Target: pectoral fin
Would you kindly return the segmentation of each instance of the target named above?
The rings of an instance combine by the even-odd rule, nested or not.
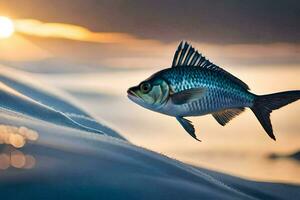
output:
[[[176,117],[176,118],[178,121],[182,126],[192,137],[198,141],[202,142],[200,141],[202,140],[197,139],[197,138],[195,134],[195,130],[193,124],[192,126],[192,122],[182,117]]]
[[[187,103],[200,99],[204,94],[206,89],[204,88],[193,88],[191,89],[186,90],[176,93],[175,93],[171,95],[171,99],[173,103],[178,105]]]
[[[224,126],[231,120],[238,115],[242,113],[245,109],[246,108],[235,108],[233,109],[226,109],[212,114],[213,116],[220,125]]]

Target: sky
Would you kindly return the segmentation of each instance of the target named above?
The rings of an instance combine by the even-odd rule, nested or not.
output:
[[[64,0],[60,1],[34,0],[12,0],[0,2],[0,9],[19,18],[32,18],[50,22],[56,22],[74,24],[86,27],[93,31],[102,32],[124,32],[145,38],[156,39],[168,42],[180,40],[186,38],[202,42],[225,43],[253,43],[285,42],[300,43],[300,2],[296,0],[277,1],[267,0],[255,0],[251,1],[231,0],[224,1],[214,0],[209,1],[195,0],[189,0],[185,1],[177,0],[152,1],[142,0],[116,0],[112,1],[108,0]]]
[[[15,30],[14,34],[6,38],[0,38],[0,65],[5,65],[32,72],[49,73],[60,73],[49,77],[53,78],[51,84],[64,89],[77,92],[82,99],[87,102],[87,108],[101,118],[108,116],[107,121],[120,125],[119,130],[132,134],[130,141],[160,152],[169,148],[169,155],[191,162],[206,161],[198,157],[198,151],[205,147],[222,152],[222,150],[236,152],[235,147],[243,151],[254,149],[263,153],[277,150],[285,152],[299,148],[297,105],[293,103],[290,111],[282,109],[272,119],[279,141],[275,143],[267,138],[254,116],[248,112],[227,128],[221,127],[209,116],[194,121],[195,127],[206,141],[211,141],[200,145],[193,145],[191,139],[179,128],[176,120],[170,120],[165,116],[145,111],[130,102],[124,104],[127,87],[137,83],[158,70],[170,67],[177,45],[183,40],[187,41],[212,62],[237,76],[247,83],[256,94],[262,94],[299,88],[300,44],[300,0],[222,0],[130,0],[0,0],[0,35],[5,27],[1,26],[1,16],[6,16],[11,19]],[[264,170],[257,170],[256,165],[249,165],[247,160],[239,167],[249,174],[253,175],[252,171],[261,172],[260,176],[272,176],[276,173],[294,180],[298,165],[288,165],[283,167],[290,173],[278,173],[283,165],[274,166],[274,162],[263,166]],[[220,160],[213,161],[211,166],[220,166],[228,172],[235,173],[236,161],[224,163],[223,158],[228,158],[227,154],[221,154]],[[103,98],[105,103],[101,103],[102,94],[121,95],[121,102]],[[129,108],[133,120],[138,120],[139,126],[132,126],[125,108]],[[152,135],[164,129],[166,139]],[[99,98],[87,100],[85,94],[97,94]],[[235,143],[240,139],[244,140],[247,136],[255,138],[244,143]],[[185,155],[174,154],[174,143],[177,151],[182,151]],[[153,129],[147,129],[142,122],[147,122]],[[265,164],[261,161],[254,160],[251,164]],[[250,124],[252,129],[243,129]],[[117,113],[110,112],[112,106]],[[145,132],[148,136],[142,135],[140,131]],[[221,130],[224,137],[218,136]],[[241,130],[246,130],[241,134],[237,135]],[[143,69],[133,71],[127,69]],[[172,144],[168,141],[172,137]],[[108,100],[111,106],[107,106]]]
[[[277,66],[288,65],[299,66],[300,60],[300,2],[295,0],[277,1],[263,0],[243,1],[231,0],[223,1],[213,0],[209,1],[195,0],[182,1],[178,0],[151,1],[141,0],[137,1],[119,0],[112,1],[106,0],[55,0],[51,1],[41,0],[14,0],[6,1],[0,0],[0,15],[8,16],[14,19],[17,34],[11,39],[15,42],[2,41],[2,46],[0,40],[0,59],[4,60],[25,61],[30,62],[43,60],[47,58],[59,60],[69,60],[73,62],[88,63],[92,65],[126,67],[147,67],[165,65],[169,65],[172,59],[172,55],[181,39],[189,41],[212,60],[222,65],[260,65]],[[11,43],[24,49],[31,49],[32,52],[27,52],[23,56],[11,54],[19,49],[8,47]],[[24,42],[32,44],[32,48],[24,47]]]

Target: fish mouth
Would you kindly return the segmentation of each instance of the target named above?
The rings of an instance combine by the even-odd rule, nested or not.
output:
[[[134,86],[136,87],[132,87],[127,90],[127,97],[133,102],[139,105],[143,106],[144,102],[143,101],[135,91],[139,90],[138,89],[138,87]]]
[[[137,102],[139,98],[139,97],[134,91],[135,87],[132,87],[128,89],[127,92],[127,97],[134,102]]]
[[[129,88],[127,91],[128,96],[135,96],[136,97],[137,96],[135,92],[133,92],[132,88]]]

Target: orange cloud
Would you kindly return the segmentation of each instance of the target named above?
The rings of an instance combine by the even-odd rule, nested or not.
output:
[[[75,25],[60,23],[45,23],[38,20],[30,19],[18,19],[14,20],[16,32],[29,35],[41,37],[60,38],[80,41],[102,43],[129,43],[152,42],[156,42],[151,40],[145,40],[139,39],[131,35],[123,33],[109,32],[93,32],[83,27]]]
[[[156,40],[152,40],[142,39],[126,33],[106,32],[94,32],[86,28],[80,26],[62,23],[47,23],[33,19],[14,19],[15,31],[20,34],[16,34],[10,38],[1,41],[0,50],[0,59],[9,60],[34,60],[57,56],[73,59],[86,60],[91,63],[93,59],[97,64],[108,66],[141,67],[166,66],[170,63],[175,50],[179,42],[169,43],[162,43]],[[190,41],[193,45],[197,49],[213,62],[219,65],[224,66],[259,65],[266,65],[283,64],[296,65],[300,62],[299,58],[300,44],[282,43],[261,44],[257,43],[249,44],[236,44],[224,45],[209,43],[201,43]],[[49,38],[55,38],[102,44],[103,43],[109,43],[105,47],[98,45],[93,45],[93,52],[86,50],[91,47],[86,44],[75,45],[75,42],[70,45],[64,45],[64,43],[58,43],[45,42]],[[29,40],[22,36],[21,34],[44,38],[43,42],[33,40]],[[15,52],[23,52],[17,54]],[[102,52],[101,56],[98,52]]]

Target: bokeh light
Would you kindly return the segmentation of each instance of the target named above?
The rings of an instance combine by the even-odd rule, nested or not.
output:
[[[14,149],[15,148],[8,148],[5,153],[1,153],[0,156],[0,170],[5,170],[9,168],[10,167],[21,169],[30,169],[34,168],[36,164],[36,160],[33,155],[25,154],[22,151]]]
[[[15,167],[16,168],[21,168],[25,166],[26,159],[24,154],[20,151],[15,150],[17,151],[12,151],[11,153],[10,162],[11,166]]]
[[[19,148],[23,147],[26,143],[26,141],[35,141],[37,140],[39,135],[38,134],[36,131],[29,129],[25,127],[17,127],[6,125],[0,125],[0,144],[9,144],[15,147],[15,148]]]
[[[4,147],[1,151],[0,158],[0,170],[5,170],[9,168],[10,167],[22,169],[33,169],[36,163],[36,160],[32,155],[28,154],[24,154],[21,150],[17,150],[16,148],[20,149],[21,148],[29,141],[35,141],[37,140],[39,136],[38,132],[23,126],[19,127],[7,125],[0,125],[0,144],[4,145]]]
[[[6,154],[0,154],[0,169],[4,170],[8,168],[9,168],[10,164],[10,156]]]

